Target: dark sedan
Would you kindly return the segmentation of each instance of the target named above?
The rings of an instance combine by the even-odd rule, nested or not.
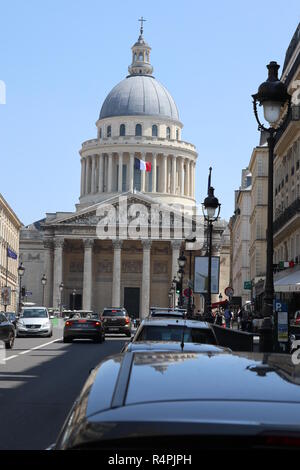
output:
[[[299,449],[300,435],[299,409],[300,405],[300,366],[293,365],[290,356],[284,355],[220,352],[139,351],[116,355],[108,358],[92,371],[80,395],[74,405],[53,449],[96,449],[109,451],[143,449],[179,452],[191,449],[210,449],[214,451],[233,449]]]
[[[125,308],[104,308],[102,315],[102,319],[105,331],[105,333],[120,334],[124,334],[129,337],[131,336],[131,320]]]
[[[69,343],[76,339],[90,339],[98,343],[102,343],[105,339],[105,334],[104,329],[102,323],[100,319],[96,319],[84,317],[78,315],[66,320],[63,333],[63,340],[65,343]]]
[[[13,324],[8,320],[4,313],[0,313],[0,341],[4,342],[6,350],[7,349],[12,349],[14,344],[15,338],[15,328]]]

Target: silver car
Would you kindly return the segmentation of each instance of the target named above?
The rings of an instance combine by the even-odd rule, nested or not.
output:
[[[21,312],[21,314],[17,323],[17,337],[32,336],[38,336],[51,337],[53,333],[53,328],[48,311],[45,307],[24,307]]]

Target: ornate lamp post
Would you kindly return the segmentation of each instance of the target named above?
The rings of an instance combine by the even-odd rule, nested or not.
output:
[[[25,267],[24,267],[22,262],[21,262],[18,268],[19,282],[19,305],[18,310],[19,314],[21,312],[22,304],[22,278],[24,274],[25,271]]]
[[[268,79],[260,85],[256,94],[252,95],[253,101],[254,114],[258,124],[258,130],[267,132],[268,137],[267,140],[269,150],[268,163],[268,201],[267,224],[267,252],[266,271],[265,292],[263,302],[263,323],[260,332],[260,352],[269,352],[273,350],[273,321],[272,323],[273,311],[274,283],[273,274],[273,170],[274,150],[277,134],[284,126],[290,111],[291,101],[291,97],[287,92],[286,86],[278,78],[278,73],[279,65],[274,61],[267,64],[268,72]],[[261,122],[258,115],[257,107],[257,103],[263,106],[264,116],[270,127],[265,127]],[[285,118],[280,122],[283,107],[286,108]]]
[[[212,318],[211,307],[211,270],[212,248],[213,224],[218,218],[220,213],[220,209],[221,205],[218,200],[214,195],[214,189],[211,185],[211,173],[212,169],[210,166],[209,170],[208,187],[208,194],[203,203],[202,204],[202,209],[204,218],[208,225],[208,284],[207,288],[206,309],[206,314],[209,320],[213,319]]]
[[[60,317],[62,317],[62,293],[64,288],[64,284],[62,281],[59,286],[60,294]],[[74,306],[74,301],[73,304]]]
[[[72,310],[74,311],[75,309],[75,303],[76,289],[73,289],[72,294],[72,300],[73,298],[72,306],[73,306]]]
[[[43,289],[43,298],[42,305],[45,306],[45,287],[47,283],[47,279],[44,273],[41,279],[41,281]]]
[[[188,317],[191,317],[192,315],[191,294],[191,290],[192,276],[192,251],[190,248],[189,253],[189,281],[188,290],[189,288],[188,295],[188,302],[187,313]],[[196,237],[194,237],[190,239],[185,239],[185,243],[195,243],[196,241]]]
[[[178,261],[179,270],[177,271],[180,283],[180,289],[178,305],[181,307],[183,306],[183,294],[182,296],[183,281],[184,269],[186,262],[186,257],[184,256],[184,252],[182,251],[180,256],[177,261]]]

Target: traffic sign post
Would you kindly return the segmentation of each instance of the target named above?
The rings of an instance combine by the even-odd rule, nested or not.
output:
[[[224,290],[226,296],[230,298],[231,297],[232,297],[234,293],[234,289],[230,286],[228,286],[227,288],[226,286],[225,292]]]
[[[279,300],[275,299],[273,303],[273,309],[275,313],[274,316],[275,322],[275,347],[278,352],[284,352],[289,353],[289,338],[290,340],[289,322],[288,309],[286,303],[282,302]]]

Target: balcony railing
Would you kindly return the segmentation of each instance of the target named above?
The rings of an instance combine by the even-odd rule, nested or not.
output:
[[[281,228],[289,222],[293,217],[299,213],[300,215],[300,198],[297,198],[291,205],[286,208],[278,218],[274,221],[273,228],[274,233],[278,232]]]

